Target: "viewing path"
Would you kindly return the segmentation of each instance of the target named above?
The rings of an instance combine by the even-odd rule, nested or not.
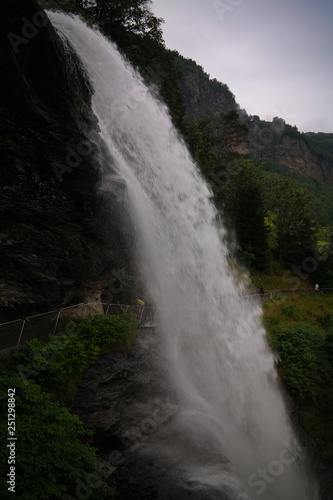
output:
[[[139,328],[155,328],[158,311],[156,307],[143,307],[135,305],[103,303],[104,302],[95,302],[93,303],[82,303],[11,321],[0,324],[0,355],[4,355],[13,350],[19,349],[25,345],[27,341],[33,338],[46,339],[65,330],[66,325],[71,321],[77,319],[84,318],[91,314],[115,315],[131,311],[137,313]],[[263,297],[257,292],[248,293],[245,297],[263,301],[272,299],[275,295],[299,293],[315,294],[315,291],[311,289],[287,289],[283,290],[273,290],[264,292]],[[333,288],[322,288],[319,293],[333,293]]]

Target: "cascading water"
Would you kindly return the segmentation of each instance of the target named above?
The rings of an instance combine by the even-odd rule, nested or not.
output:
[[[304,457],[292,431],[279,387],[273,356],[266,345],[260,320],[261,308],[243,296],[243,286],[236,281],[228,261],[228,250],[223,241],[226,232],[216,223],[216,213],[210,201],[210,193],[184,145],[173,128],[165,106],[152,96],[139,77],[120,55],[115,47],[98,32],[88,28],[79,18],[48,12],[51,21],[69,42],[83,63],[94,90],[92,105],[99,122],[100,134],[114,160],[114,165],[127,184],[132,213],[140,243],[140,263],[150,295],[159,306],[159,331],[163,338],[165,357],[171,379],[182,403],[182,411],[178,418],[179,427],[188,429],[192,436],[194,445],[191,453],[200,455],[200,443],[227,457],[240,480],[233,497],[242,500],[251,498],[286,500],[314,500],[319,498],[315,482],[309,476]],[[201,480],[209,481],[209,470],[200,456],[197,469],[189,468],[189,475],[197,473]]]

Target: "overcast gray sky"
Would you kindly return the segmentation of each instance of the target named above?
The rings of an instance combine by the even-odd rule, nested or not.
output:
[[[258,114],[262,119],[271,120],[275,115],[284,118],[286,122],[297,126],[300,131],[333,132],[333,0],[153,0],[152,10],[156,16],[164,18],[163,30],[166,46],[195,61],[213,78],[227,84],[235,96],[238,104],[250,114]]]

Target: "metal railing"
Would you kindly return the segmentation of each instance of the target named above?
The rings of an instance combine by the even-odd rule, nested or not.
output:
[[[140,327],[156,327],[156,308],[152,307],[143,307],[135,305],[119,304],[114,304],[99,302],[92,303],[81,303],[74,305],[19,319],[0,324],[0,355],[21,347],[25,345],[27,341],[33,338],[46,339],[51,335],[55,335],[63,330],[68,322],[76,318],[84,318],[90,314],[97,314],[112,315],[132,311],[136,313]],[[265,291],[262,297],[256,292],[250,293],[245,296],[250,297],[259,297],[264,300],[271,299],[276,295],[296,293],[310,293],[314,294],[316,290],[308,289],[284,289],[279,290]],[[320,288],[318,293],[333,294],[333,288]]]
[[[96,302],[94,303],[82,303],[15,320],[0,324],[0,356],[25,345],[27,341],[33,338],[38,338],[44,340],[64,330],[68,322],[75,319],[85,318],[89,314],[115,315],[132,311],[138,316],[138,322],[140,327],[156,327],[156,308],[150,307],[144,307],[122,304],[115,304]]]

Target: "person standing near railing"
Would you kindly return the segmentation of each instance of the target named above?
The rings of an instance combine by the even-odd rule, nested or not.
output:
[[[140,299],[136,299],[135,302],[138,308],[138,318],[139,322],[141,321],[144,309],[145,303]]]
[[[319,291],[319,287],[320,289],[319,284],[316,284],[315,287],[315,293],[317,294]]]

